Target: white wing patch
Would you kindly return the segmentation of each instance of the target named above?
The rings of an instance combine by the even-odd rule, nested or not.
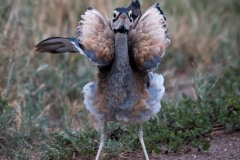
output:
[[[80,54],[85,56],[88,57],[84,54],[86,53],[81,49],[83,48],[78,47],[80,46],[75,43],[76,42],[71,42],[72,45],[78,50]]]

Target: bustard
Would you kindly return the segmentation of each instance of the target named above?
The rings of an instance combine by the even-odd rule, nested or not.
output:
[[[36,47],[39,52],[61,53],[68,52],[74,52],[79,53],[87,57],[92,63],[98,67],[98,80],[95,82],[91,82],[85,85],[83,89],[84,97],[84,103],[88,111],[100,122],[101,130],[100,145],[95,159],[99,159],[101,151],[107,138],[106,134],[107,122],[112,121],[121,122],[127,124],[136,124],[137,128],[137,136],[139,137],[144,153],[146,159],[149,159],[143,139],[142,123],[155,116],[159,111],[161,107],[160,101],[165,91],[163,84],[164,82],[163,76],[152,72],[158,65],[162,56],[164,55],[165,49],[170,43],[169,35],[165,16],[158,3],[152,6],[141,16],[140,5],[138,0],[133,0],[131,5],[127,8],[116,8],[113,12],[113,18],[109,20],[94,8],[89,7],[82,18],[77,29],[78,33],[78,38],[71,38],[53,37],[42,41]]]

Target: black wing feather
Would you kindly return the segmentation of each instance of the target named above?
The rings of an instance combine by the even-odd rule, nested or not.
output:
[[[69,52],[74,53],[78,53],[79,51],[77,47],[77,46],[81,48],[81,46],[77,43],[77,39],[75,38],[68,38],[56,37],[52,37],[47,39],[46,39],[42,41],[36,45],[36,50],[39,52],[49,52],[55,54]]]

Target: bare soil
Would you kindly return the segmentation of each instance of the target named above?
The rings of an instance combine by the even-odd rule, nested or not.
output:
[[[238,132],[236,133],[220,135],[216,136],[211,142],[211,146],[208,151],[201,151],[193,150],[188,153],[184,154],[185,153],[178,153],[174,154],[174,153],[167,155],[163,155],[160,157],[155,159],[159,159],[174,160],[193,160],[191,159],[198,160],[240,160],[240,132]]]
[[[211,142],[211,146],[208,151],[200,151],[197,149],[192,149],[187,152],[187,153],[183,151],[181,152],[176,153],[172,153],[156,155],[149,155],[151,160],[240,160],[240,132],[235,132],[235,133],[216,135],[214,135],[214,137]],[[144,160],[144,156],[141,150],[137,153],[128,155],[123,155],[119,158],[113,159],[116,160]]]

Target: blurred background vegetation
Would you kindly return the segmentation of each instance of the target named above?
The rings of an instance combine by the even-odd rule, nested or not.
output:
[[[72,37],[76,36],[76,28],[80,19],[89,4],[111,18],[113,9],[120,6],[126,6],[130,5],[130,0],[50,0],[35,1],[31,0],[0,0],[0,7],[0,145],[0,156],[18,159],[27,159],[32,156],[44,158],[49,157],[56,159],[67,159],[75,153],[91,156],[95,154],[98,139],[97,134],[94,130],[82,103],[81,89],[87,82],[95,80],[97,71],[87,60],[80,56],[71,54],[55,55],[36,53],[34,47],[39,41],[52,36]],[[212,132],[213,122],[222,124],[227,128],[239,129],[240,103],[240,86],[239,82],[240,66],[240,0],[217,0],[213,1],[205,0],[160,0],[160,4],[166,15],[170,33],[171,43],[157,72],[162,73],[165,77],[166,92],[163,109],[159,115],[158,121],[154,120],[145,124],[145,132],[156,133],[146,139],[150,151],[162,151],[161,144],[167,145],[168,150],[175,150],[184,143],[191,141],[193,146],[197,147],[202,146],[207,149],[209,144],[205,138],[206,133]],[[138,142],[129,140],[134,137],[134,132],[131,127],[128,132],[132,133],[123,138],[122,146],[116,146],[121,144],[111,142],[105,152],[117,155],[127,148],[132,151]],[[140,0],[143,12],[158,0]],[[75,130],[80,138],[76,140],[70,136]],[[193,118],[197,116],[201,121],[197,123]],[[193,130],[196,126],[204,130]],[[230,109],[232,116],[228,116]],[[193,119],[187,119],[183,117],[190,117]],[[70,130],[71,134],[64,130]],[[181,97],[183,92],[185,96]]]

